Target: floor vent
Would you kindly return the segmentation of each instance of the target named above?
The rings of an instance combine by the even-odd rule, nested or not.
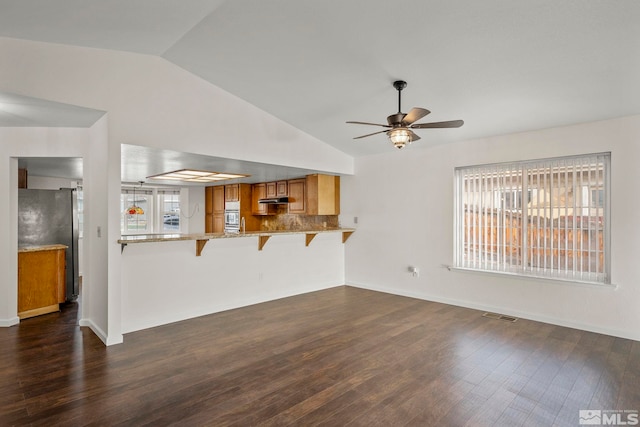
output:
[[[486,312],[481,316],[495,319],[502,320],[506,321],[513,322],[517,321],[517,318],[510,316],[496,313]]]

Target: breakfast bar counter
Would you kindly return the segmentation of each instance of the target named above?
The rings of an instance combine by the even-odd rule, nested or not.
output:
[[[192,234],[157,234],[125,235],[118,240],[123,252],[125,247],[129,244],[163,242],[192,240],[196,242],[196,256],[200,256],[204,247],[209,240],[235,238],[258,237],[258,250],[262,250],[267,241],[273,236],[298,234],[305,235],[305,246],[308,246],[316,235],[322,233],[334,233],[338,232],[342,233],[342,242],[345,243],[348,238],[355,232],[355,228],[322,228],[324,229],[302,230],[285,230],[263,231],[251,231],[235,233],[214,233]]]

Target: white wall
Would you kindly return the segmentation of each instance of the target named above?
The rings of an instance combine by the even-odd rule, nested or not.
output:
[[[121,144],[130,144],[170,149],[192,153],[348,174],[353,172],[353,158],[188,72],[161,58],[147,55],[19,40],[0,37],[0,90],[109,112],[109,138]]]
[[[357,231],[346,244],[346,278],[348,284],[431,300],[514,315],[527,318],[640,340],[640,271],[637,267],[637,258],[640,253],[640,233],[638,229],[639,198],[634,196],[640,179],[640,115],[593,123],[494,137],[420,149],[400,151],[390,148],[387,154],[356,159],[356,176],[342,178],[342,225],[350,225],[354,215],[358,216]],[[612,202],[611,231],[612,281],[617,287],[572,284],[447,270],[441,266],[453,264],[453,169],[459,166],[600,152],[612,152],[611,198]],[[416,278],[406,271],[409,264],[420,267],[420,276]],[[428,130],[417,144],[429,144]]]
[[[197,234],[205,232],[205,191],[204,187],[186,187],[181,190],[180,196],[181,222],[187,224],[186,228],[183,228],[182,233]]]
[[[341,174],[353,173],[353,158],[293,127],[159,57],[130,53],[19,40],[0,37],[0,90],[47,100],[100,110],[108,113],[90,129],[85,155],[85,203],[92,203],[93,209],[86,216],[85,248],[90,247],[85,268],[85,278],[90,274],[93,282],[84,298],[86,311],[80,324],[89,326],[108,344],[121,342],[122,283],[128,279],[121,276],[121,258],[119,244],[120,144],[131,144],[177,150],[186,152],[317,170]],[[13,190],[9,185],[17,174],[17,167],[10,156],[69,157],[83,157],[58,141],[47,147],[48,135],[55,135],[55,128],[31,135],[23,148],[12,144],[0,148],[0,161],[7,166],[0,173],[5,179],[0,187],[0,195],[9,200]],[[0,226],[0,243],[2,259],[0,269],[7,280],[0,281],[0,295],[7,296],[0,301],[0,326],[16,323],[16,278],[15,231],[5,223]],[[29,145],[37,148],[32,154]]]
[[[61,188],[77,188],[77,181],[64,178],[48,177],[29,175],[28,178],[28,188],[31,189],[57,190]]]
[[[123,332],[129,332],[216,312],[344,284],[344,246],[341,241],[342,233],[321,233],[305,248],[305,234],[274,236],[269,239],[262,251],[258,251],[258,237],[245,237],[209,240],[200,257],[195,256],[196,241],[184,241],[130,244],[125,247],[122,257],[122,306]]]
[[[84,178],[86,191],[96,195],[85,200],[85,223],[87,228],[102,227],[106,234],[106,192],[99,187],[106,186],[106,174],[103,170],[105,157],[94,150],[105,142],[100,140],[100,135],[106,133],[106,116],[90,129],[50,128],[0,128],[0,161],[5,166],[0,168],[0,197],[7,202],[0,205],[0,215],[8,220],[0,222],[0,326],[8,326],[18,323],[17,310],[17,204],[18,197],[17,172],[18,157],[83,157],[85,167]],[[106,239],[99,239],[93,236],[85,236],[84,254],[85,264],[83,289],[82,322],[91,327],[106,341],[108,328],[106,317],[102,311],[99,296],[106,294],[107,283],[104,275],[100,276],[100,265],[105,264]]]

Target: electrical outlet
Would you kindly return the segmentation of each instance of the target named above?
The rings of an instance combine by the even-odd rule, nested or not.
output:
[[[407,271],[411,273],[413,277],[418,277],[419,275],[419,268],[414,266],[409,266]]]

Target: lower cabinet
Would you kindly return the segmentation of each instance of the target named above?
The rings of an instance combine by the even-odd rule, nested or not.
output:
[[[32,317],[43,314],[59,311],[59,304],[65,301],[66,289],[65,281],[66,271],[66,245],[49,245],[45,246],[19,249],[18,254],[18,315],[20,319]]]

